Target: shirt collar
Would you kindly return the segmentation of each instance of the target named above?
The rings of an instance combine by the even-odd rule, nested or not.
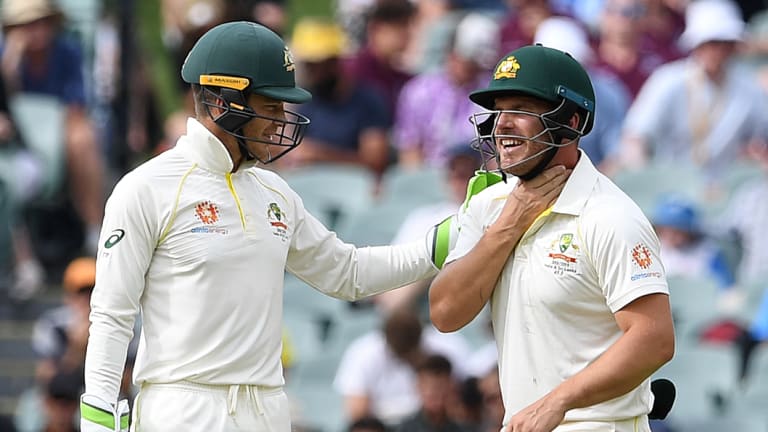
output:
[[[187,157],[202,168],[212,172],[223,174],[231,173],[234,165],[230,155],[223,143],[212,133],[196,119],[189,117],[187,123],[187,133],[179,139],[177,146],[183,153]]]
[[[578,216],[584,207],[599,177],[599,173],[587,155],[583,150],[579,149],[580,154],[580,158],[567,181],[560,195],[552,208],[553,212],[573,215]]]

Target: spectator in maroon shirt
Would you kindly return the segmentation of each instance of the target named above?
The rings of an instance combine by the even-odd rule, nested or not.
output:
[[[535,32],[539,24],[549,17],[555,15],[560,15],[553,10],[549,0],[505,0],[510,12],[502,21],[500,33],[500,53],[506,53],[523,46],[529,45],[533,44]]]
[[[617,76],[626,86],[632,98],[636,96],[646,79],[655,69],[679,56],[676,51],[670,52],[670,48],[662,46],[644,32],[644,25],[648,10],[646,4],[641,0],[606,0],[599,26],[599,36],[595,50],[597,55],[596,68],[604,70]]]
[[[395,105],[402,86],[413,76],[405,70],[403,63],[403,56],[412,37],[410,29],[412,19],[414,15],[414,7],[409,0],[379,0],[368,13],[364,44],[359,52],[346,61],[345,68],[348,75],[359,82],[367,83],[381,93],[386,102],[391,118],[394,114]]]

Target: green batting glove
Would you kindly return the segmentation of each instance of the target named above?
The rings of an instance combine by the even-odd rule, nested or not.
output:
[[[436,269],[441,269],[444,265],[449,253],[455,245],[458,236],[460,224],[460,217],[466,212],[471,198],[483,190],[503,180],[501,175],[495,172],[483,171],[477,171],[473,177],[468,181],[466,197],[457,214],[450,216],[434,226],[427,234],[427,245],[428,249],[431,253],[431,260]]]
[[[503,176],[499,173],[481,170],[477,170],[472,178],[468,182],[465,200],[461,207],[461,213],[465,212],[468,207],[471,198],[483,190],[503,180]]]
[[[119,402],[116,407],[97,396],[85,394],[81,397],[80,409],[81,413],[81,432],[128,432],[129,424],[129,408],[127,400],[124,399]]]

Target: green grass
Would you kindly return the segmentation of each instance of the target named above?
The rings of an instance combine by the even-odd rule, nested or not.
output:
[[[161,35],[162,28],[160,6],[159,0],[139,0],[136,4],[135,20],[138,25],[139,36],[136,42],[141,47],[138,51],[138,55],[144,55],[149,74],[152,78],[158,101],[158,108],[163,119],[181,107],[181,96],[177,85],[179,71],[175,69],[169,56],[162,42]]]
[[[299,18],[308,16],[327,17],[333,17],[334,1],[332,0],[289,0],[287,3],[288,14],[291,27]]]

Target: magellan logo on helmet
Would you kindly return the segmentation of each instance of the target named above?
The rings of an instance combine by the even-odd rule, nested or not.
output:
[[[288,72],[294,71],[295,67],[293,57],[291,53],[287,47],[285,48],[284,49],[284,63],[283,65]]]
[[[498,65],[494,74],[494,79],[509,78],[516,78],[516,73],[521,67],[514,56],[509,56],[501,62]]]
[[[238,90],[243,90],[248,87],[250,80],[247,78],[218,75],[200,75],[200,85],[206,85],[230,88]]]

